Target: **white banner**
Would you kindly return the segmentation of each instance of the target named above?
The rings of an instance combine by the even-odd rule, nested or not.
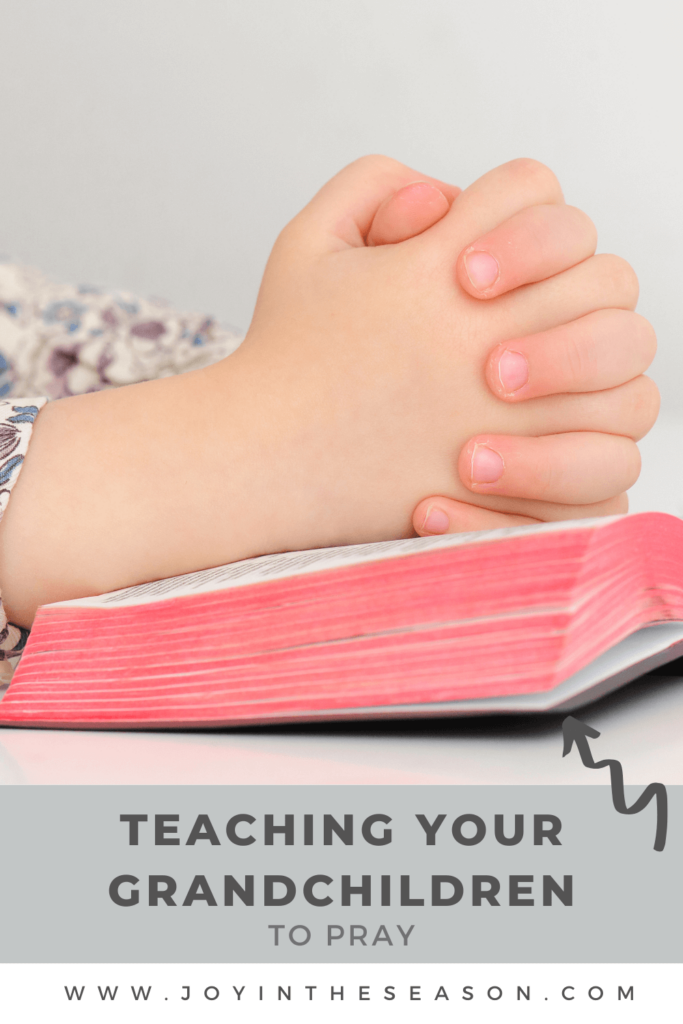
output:
[[[683,1017],[680,991],[681,965],[665,964],[364,964],[86,964],[4,964],[0,972],[0,1019],[12,1024],[35,1024],[36,1020],[58,1024],[141,1021],[145,1024],[216,1021],[243,1021],[252,1024],[338,1021],[407,1022],[466,1021],[487,1024],[491,1022],[551,1022],[574,1021],[679,1023]]]

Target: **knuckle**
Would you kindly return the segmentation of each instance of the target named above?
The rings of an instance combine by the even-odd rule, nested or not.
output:
[[[566,209],[571,217],[573,217],[583,236],[590,242],[594,251],[597,244],[597,229],[591,218],[583,211],[577,207],[567,206]]]
[[[302,214],[298,214],[280,229],[273,247],[273,252],[276,253],[287,248],[294,243],[296,238],[299,227],[299,219]]]
[[[609,500],[613,500],[619,494],[630,489],[637,480],[641,470],[641,455],[635,440],[627,436],[603,434],[600,440],[600,455],[595,464],[596,468],[601,466],[601,478],[604,482],[606,492],[602,497],[607,499],[610,492]]]
[[[639,283],[635,271],[627,261],[621,257],[611,254],[606,254],[601,257],[602,269],[610,289],[625,308],[633,310],[637,302],[639,294]]]
[[[643,357],[646,361],[644,366],[649,366],[656,354],[657,348],[657,338],[655,330],[653,326],[646,318],[639,314],[633,313],[639,329],[639,340]]]
[[[589,315],[599,327],[603,344],[609,343],[610,359],[618,350],[616,346],[627,349],[632,370],[631,376],[644,372],[653,360],[657,350],[657,339],[654,327],[645,317],[632,310],[619,308],[608,308],[596,311]]]
[[[625,481],[623,485],[625,489],[629,489],[637,481],[641,468],[641,458],[639,450],[634,440],[630,440],[625,454],[624,465],[624,471]]]
[[[382,154],[368,154],[358,158],[345,167],[343,173],[347,171],[358,171],[362,173],[392,172],[398,170],[405,170],[405,166],[398,161],[392,158]]]
[[[530,183],[542,193],[555,197],[562,197],[562,191],[557,177],[551,169],[539,161],[531,158],[521,157],[509,162],[507,166],[509,171],[516,177]]]
[[[640,452],[634,439],[624,435],[598,433],[593,435],[596,445],[590,457],[594,475],[594,486],[599,487],[602,492],[599,497],[604,501],[612,502],[619,495],[630,488],[637,481],[641,467]]]
[[[660,405],[660,395],[658,387],[651,378],[642,375],[630,383],[630,404],[629,413],[630,429],[627,434],[635,440],[642,438],[653,426],[658,416]]]

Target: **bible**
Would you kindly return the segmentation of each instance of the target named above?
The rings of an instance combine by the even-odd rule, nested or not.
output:
[[[268,555],[94,597],[40,607],[24,653],[0,704],[0,725],[60,728],[196,728],[327,720],[557,711],[574,709],[683,654],[683,521],[663,513],[644,514],[536,525],[479,533],[404,540]]]

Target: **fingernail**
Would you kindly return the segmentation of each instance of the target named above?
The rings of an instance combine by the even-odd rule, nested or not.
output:
[[[472,482],[481,484],[494,483],[502,476],[505,466],[502,458],[498,452],[482,444],[477,444],[474,448],[471,461],[471,476]]]
[[[497,279],[500,272],[497,260],[487,252],[481,251],[472,251],[465,256],[465,269],[474,288],[481,291],[488,289]]]
[[[441,190],[427,182],[421,181],[417,181],[408,184],[393,195],[401,194],[404,197],[414,199],[421,204],[426,200],[429,204],[440,203],[443,199],[448,206],[448,199]]]
[[[433,534],[441,534],[446,533],[450,525],[450,520],[447,514],[441,509],[435,506],[430,506],[427,511],[422,527],[423,530]]]
[[[499,378],[504,391],[509,394],[517,391],[527,383],[529,375],[527,359],[520,353],[506,349],[499,358],[498,368]]]

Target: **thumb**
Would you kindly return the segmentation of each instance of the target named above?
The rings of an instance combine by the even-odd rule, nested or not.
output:
[[[528,517],[497,512],[444,497],[431,497],[419,502],[413,514],[412,523],[416,533],[420,536],[426,536],[488,530],[535,524],[541,521]]]
[[[365,245],[376,214],[384,202],[406,186],[422,183],[432,187],[428,194],[433,198],[435,189],[442,193],[446,203],[436,220],[443,216],[460,190],[434,179],[385,156],[367,156],[354,161],[325,184],[289,226],[290,230],[298,225],[305,231],[309,241],[314,238],[322,251],[333,251],[349,247],[360,247]],[[410,205],[403,197],[388,220],[397,220],[397,214]],[[425,205],[423,192],[418,207]],[[403,237],[409,237],[419,231],[410,231]],[[403,238],[391,238],[397,242]]]
[[[422,233],[442,218],[449,211],[452,200],[462,191],[458,188],[441,183],[434,185],[423,179],[405,186],[392,194],[381,204],[374,217],[366,239],[366,244],[370,246],[398,243]]]

